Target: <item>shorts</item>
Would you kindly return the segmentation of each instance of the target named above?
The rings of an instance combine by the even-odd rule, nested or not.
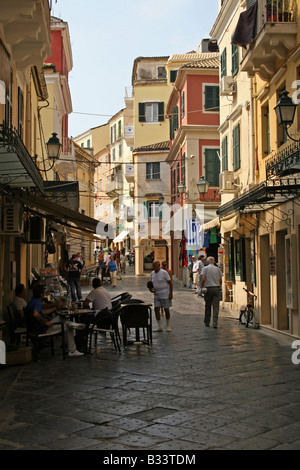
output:
[[[154,306],[157,307],[170,308],[172,305],[172,299],[166,298],[168,299],[164,299],[154,298]]]

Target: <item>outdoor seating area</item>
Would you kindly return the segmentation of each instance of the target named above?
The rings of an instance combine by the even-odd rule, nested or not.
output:
[[[84,332],[85,354],[94,355],[101,358],[101,350],[113,350],[119,354],[127,348],[135,344],[140,344],[148,346],[152,345],[152,304],[145,302],[141,299],[135,298],[128,292],[123,292],[111,298],[112,308],[100,312],[92,309],[83,307],[83,302],[69,304],[65,303],[64,307],[59,307],[49,316],[50,320],[57,316],[61,317],[60,328],[56,327],[56,331],[46,331],[40,334],[38,327],[40,325],[30,309],[24,307],[24,321],[20,327],[20,319],[12,303],[7,308],[7,319],[10,337],[10,346],[18,347],[24,345],[32,348],[32,360],[36,361],[39,359],[43,360],[45,349],[50,347],[52,357],[57,349],[65,360],[68,352],[67,329],[65,321],[73,322],[77,324],[82,322],[86,324],[86,328]],[[75,331],[75,344],[77,335],[80,339],[80,332]]]

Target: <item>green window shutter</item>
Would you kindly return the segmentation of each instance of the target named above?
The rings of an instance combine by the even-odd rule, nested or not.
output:
[[[170,128],[170,140],[173,140],[174,136],[173,125],[173,116],[171,116],[169,120]]]
[[[227,135],[222,141],[222,171],[227,171],[228,169],[228,144]]]
[[[122,137],[121,136],[121,120],[119,120],[118,123],[118,138]]]
[[[219,111],[219,86],[205,86],[205,110],[209,112],[214,112]]]
[[[159,203],[159,219],[162,219],[162,216],[163,208],[161,203]]]
[[[181,179],[183,184],[185,185],[185,163],[186,157],[184,152],[182,156],[182,160],[181,163],[182,167],[181,174],[182,172]]]
[[[205,149],[205,177],[208,182],[210,186],[219,186],[220,163],[220,161],[218,155],[218,149]]]
[[[240,124],[239,124],[233,128],[233,169],[236,170],[240,168]]]
[[[226,76],[227,74],[227,49],[225,48],[222,53],[220,58],[221,62],[221,77]]]
[[[145,103],[139,103],[139,122],[144,122],[146,121],[145,114]]]
[[[161,122],[159,121],[164,121],[164,102],[159,102],[158,107],[158,121]]]
[[[234,76],[238,73],[239,69],[239,53],[238,46],[236,45],[232,45],[232,76]]]
[[[176,107],[173,107],[173,131],[177,130],[178,128],[178,106],[174,106]]]

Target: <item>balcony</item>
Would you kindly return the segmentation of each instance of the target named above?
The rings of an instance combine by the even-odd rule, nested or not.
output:
[[[4,0],[0,0],[1,14],[0,20],[6,45],[18,70],[24,70],[28,67],[34,65],[42,67],[44,59],[51,55],[50,18],[50,8],[48,0],[29,0],[21,2],[17,0],[11,0],[8,2]]]
[[[266,178],[267,180],[273,177],[281,176],[286,176],[294,174],[300,172],[300,142],[297,142],[290,145],[275,155],[270,158],[266,163]]]
[[[258,0],[257,9],[256,34],[249,47],[244,54],[241,64],[241,70],[246,71],[251,78],[257,73],[263,81],[269,81],[276,72],[281,63],[285,60],[289,52],[296,46],[297,36],[297,5],[296,0]]]
[[[62,138],[62,150],[59,158],[56,162],[55,165],[56,171],[59,171],[60,173],[65,174],[74,173],[76,169],[76,163],[74,143],[73,140],[67,137],[68,138]]]
[[[121,190],[122,190],[122,182],[121,182],[117,180],[114,180],[112,181],[106,185],[106,189],[105,190],[106,194],[110,197],[117,196],[119,195]]]

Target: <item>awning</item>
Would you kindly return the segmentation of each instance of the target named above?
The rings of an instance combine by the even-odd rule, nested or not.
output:
[[[123,230],[117,237],[113,239],[114,244],[115,243],[123,241],[128,235],[129,233],[129,231],[125,230]]]
[[[39,171],[28,151],[20,137],[15,131],[0,124],[0,183],[4,188],[7,186],[11,188],[37,188],[42,194],[44,190],[43,180]]]
[[[237,229],[238,227],[239,229],[239,215],[235,215],[221,220],[221,232],[224,233],[232,231]]]
[[[87,233],[94,234],[98,233],[97,228],[99,221],[95,219],[60,205],[36,195],[27,193],[24,191],[14,191],[15,200],[16,199],[28,207],[29,210],[33,210],[38,213],[47,218],[63,225],[74,227],[74,226]]]
[[[219,217],[217,217],[202,225],[201,226],[201,230],[205,231],[208,230],[209,230],[219,225],[220,224],[220,220]]]

